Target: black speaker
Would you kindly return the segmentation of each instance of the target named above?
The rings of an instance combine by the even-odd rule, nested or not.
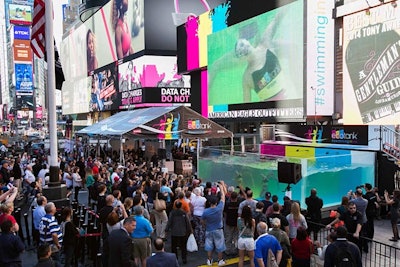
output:
[[[166,149],[160,148],[158,150],[158,155],[159,159],[166,159]]]
[[[295,184],[302,178],[301,169],[301,164],[296,163],[284,162],[278,162],[278,180],[280,183]]]

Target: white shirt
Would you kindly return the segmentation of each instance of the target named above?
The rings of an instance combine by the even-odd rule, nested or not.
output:
[[[193,215],[196,216],[202,216],[205,208],[205,204],[207,200],[205,197],[201,196],[198,196],[196,195],[191,197],[191,203],[193,207]]]
[[[82,181],[81,177],[78,173],[74,173],[72,174],[73,182],[73,187],[82,187]]]
[[[49,173],[49,170],[47,169],[41,169],[38,174],[38,178],[42,180],[42,184],[43,186],[46,184],[45,181],[46,183],[45,179],[46,173]]]
[[[36,181],[36,179],[32,172],[30,170],[26,169],[25,174],[25,175],[24,179],[30,184]]]
[[[64,180],[67,187],[67,188],[72,187],[72,178],[69,173],[65,172],[63,176],[63,180]]]

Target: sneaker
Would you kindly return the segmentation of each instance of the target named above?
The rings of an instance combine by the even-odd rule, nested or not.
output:
[[[207,264],[208,266],[212,266],[213,260],[211,259],[207,259]]]
[[[389,241],[397,242],[399,240],[396,238],[393,238],[389,239]]]
[[[223,266],[227,263],[222,259],[220,261],[219,259],[218,266]]]

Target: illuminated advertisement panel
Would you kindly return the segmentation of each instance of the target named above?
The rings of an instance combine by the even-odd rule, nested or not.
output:
[[[316,0],[307,2],[307,81],[307,116],[331,116],[334,112],[334,57],[334,19],[332,19],[332,10],[334,7],[334,1]]]
[[[88,75],[92,75],[95,70],[125,57],[131,55],[144,49],[143,0],[127,1],[127,6],[122,6],[116,7],[116,0],[113,0],[109,2],[82,25],[70,30],[68,34],[64,39],[61,46],[61,58],[66,78],[68,80]],[[83,63],[82,59],[86,59]],[[65,70],[64,66],[68,66]]]
[[[395,8],[390,4],[385,4],[370,9],[370,14],[366,14],[364,11],[343,17],[343,36],[343,96],[343,120],[344,124],[369,124],[373,125],[392,124],[397,124],[400,120],[400,78],[399,74],[400,64],[400,8]]]
[[[23,109],[21,108],[32,110],[34,109],[34,105],[33,94],[31,93],[32,94],[18,95],[16,97],[16,105],[17,109]]]
[[[229,27],[208,36],[208,94],[209,118],[273,117],[291,118],[303,118],[303,90],[304,86],[303,53],[304,38],[303,33],[303,1],[297,1],[286,5]]]
[[[14,61],[19,62],[32,62],[32,50],[30,46],[30,40],[22,40],[14,39],[13,49],[14,55]]]
[[[120,95],[118,90],[117,75],[117,68],[116,64],[112,63],[111,64],[96,70],[91,77],[91,89],[89,105],[89,112],[96,111],[116,110],[119,108],[121,100]]]
[[[11,3],[7,6],[9,6],[9,20],[11,24],[20,25],[30,25],[32,22],[32,6],[23,5],[17,4],[11,4]]]
[[[16,90],[16,94],[19,95],[27,94],[31,95],[33,90],[33,76],[32,65],[30,64],[15,64],[15,78],[16,84],[15,86]]]
[[[325,143],[347,145],[368,145],[368,139],[369,135],[367,126],[352,126],[348,125],[344,126],[343,125],[335,126],[329,125],[323,126],[317,125],[313,126],[307,125],[275,125],[274,141],[301,142],[310,143],[314,144]]]
[[[65,81],[61,90],[62,94],[62,110],[64,115],[70,114],[74,114],[85,113],[89,112],[89,106],[91,87],[92,81],[92,77],[84,77],[84,78],[73,80],[75,81]]]
[[[14,35],[14,39],[23,40],[30,40],[30,27],[24,26],[19,26],[15,25],[13,28]]]
[[[63,68],[64,75],[65,77],[65,81],[70,81],[87,76],[87,61],[85,60],[86,56],[86,35],[87,29],[85,25],[81,25],[81,26],[75,29],[71,29],[68,36],[62,41],[60,51],[60,58]]]
[[[195,17],[203,13],[208,14],[208,10],[213,8],[225,2],[225,0],[175,0],[171,1],[147,0],[144,3],[145,20],[146,50],[159,50],[174,51],[179,50],[177,43],[177,26],[181,25],[187,22],[190,18]],[[200,38],[206,39],[206,35],[203,36],[202,29],[195,34]],[[206,26],[204,21],[202,21],[200,27]],[[196,52],[198,57],[199,53],[198,48]],[[208,57],[205,53],[204,58]]]
[[[160,103],[166,104],[177,103],[189,103],[190,97],[190,75],[177,75],[177,65],[175,56],[144,56],[124,63],[118,66],[119,88],[121,95],[121,104],[120,109],[125,109],[139,104]]]

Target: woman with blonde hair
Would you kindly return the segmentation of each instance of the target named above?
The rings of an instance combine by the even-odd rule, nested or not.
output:
[[[0,216],[0,226],[4,221],[8,220],[12,222],[11,232],[18,232],[19,230],[19,226],[15,218],[12,214],[12,213],[14,210],[14,206],[13,202],[6,202],[0,206],[0,210],[2,213]]]
[[[133,215],[133,210],[132,212],[133,204],[133,198],[131,197],[126,197],[123,204],[127,214],[129,216]]]
[[[290,240],[291,240],[295,238],[297,234],[297,230],[300,226],[304,228],[305,229],[309,228],[308,227],[305,217],[300,213],[300,206],[298,202],[293,202],[291,206],[291,212],[286,217],[289,223],[289,236]]]

